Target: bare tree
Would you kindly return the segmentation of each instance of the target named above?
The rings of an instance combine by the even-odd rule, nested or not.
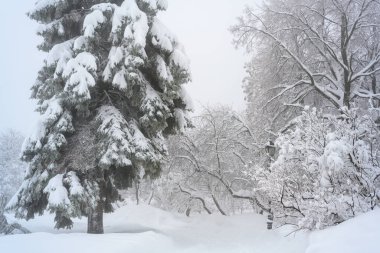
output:
[[[172,160],[168,169],[168,174],[163,184],[167,185],[171,182],[173,188],[171,192],[174,199],[178,198],[177,203],[185,206],[182,211],[190,209],[203,210],[209,213],[216,211],[223,215],[227,215],[242,210],[252,209],[252,203],[256,211],[263,210],[268,211],[267,203],[262,196],[258,196],[254,193],[256,182],[248,180],[244,172],[260,156],[257,152],[262,151],[263,145],[255,143],[250,129],[241,117],[227,107],[218,107],[216,108],[206,108],[202,114],[194,119],[195,129],[188,131],[185,135],[176,137],[170,141],[170,152],[172,156]]]
[[[280,78],[270,80],[275,83],[267,84],[267,90],[271,90],[271,97],[267,104],[285,98],[284,104],[288,106],[296,106],[305,102],[306,97],[319,97],[335,108],[350,107],[353,102],[375,100],[377,104],[380,97],[376,75],[380,70],[379,62],[380,58],[379,36],[378,34],[380,6],[377,0],[323,0],[313,1],[309,0],[295,1],[272,0],[259,11],[247,8],[244,15],[232,29],[236,39],[236,44],[245,46],[258,57],[258,61],[253,60],[254,68],[250,69],[255,73],[264,73],[264,68],[279,71]],[[276,75],[276,72],[266,72],[267,75]],[[259,57],[264,53],[266,57]]]

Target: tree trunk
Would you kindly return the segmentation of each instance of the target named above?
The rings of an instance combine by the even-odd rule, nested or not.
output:
[[[92,234],[102,234],[104,233],[103,224],[103,203],[99,202],[95,209],[90,211],[88,215],[88,224],[87,233]]]
[[[152,187],[150,195],[148,201],[148,205],[151,205],[151,203],[154,197],[154,188]]]
[[[349,41],[348,34],[348,21],[346,16],[342,14],[341,35],[341,55],[343,63],[349,68],[349,62],[347,50],[348,45]],[[344,68],[344,88],[343,105],[350,109],[351,91],[351,83],[349,79],[350,74],[349,69]]]
[[[226,214],[221,207],[216,198],[213,194],[211,194],[213,201],[219,211],[222,215],[226,216]]]
[[[141,180],[137,179],[135,181],[135,190],[136,204],[139,205],[139,195],[140,181]]]

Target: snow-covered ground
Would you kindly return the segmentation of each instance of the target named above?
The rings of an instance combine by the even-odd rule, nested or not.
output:
[[[148,206],[143,205],[137,206],[129,205],[118,209],[115,213],[105,215],[105,235],[86,235],[86,220],[76,220],[73,229],[69,231],[53,229],[53,217],[49,215],[43,216],[22,224],[34,233],[26,235],[16,235],[0,237],[0,252],[31,253],[87,253],[122,253],[129,252],[138,253],[167,252],[200,253],[204,252],[263,253],[353,253],[378,253],[379,249],[374,245],[380,237],[380,209],[367,214],[333,228],[311,234],[301,233],[285,237],[288,232],[284,229],[271,231],[266,230],[266,220],[264,216],[252,214],[247,214],[225,217],[218,215],[202,215],[189,218],[173,214]]]
[[[380,209],[378,209],[359,216],[353,219],[347,221],[337,226],[320,231],[311,233],[309,241],[311,241],[306,253],[380,253]]]

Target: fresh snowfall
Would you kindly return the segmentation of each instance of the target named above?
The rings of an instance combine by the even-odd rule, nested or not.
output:
[[[26,136],[14,129],[0,130],[0,253],[35,253],[94,253],[209,252],[228,253],[379,253],[380,225],[380,2],[376,0],[284,0],[251,1],[226,31],[233,39],[231,46],[243,51],[246,57],[243,82],[233,84],[244,92],[246,107],[238,109],[224,103],[196,106],[193,102],[204,90],[189,93],[186,89],[199,79],[196,71],[192,73],[191,57],[200,44],[186,43],[186,48],[163,20],[165,15],[174,15],[179,9],[169,13],[170,4],[178,0],[37,0],[27,15],[30,21],[38,24],[39,50],[45,57],[30,92],[39,116],[32,133]],[[210,20],[226,1],[208,0],[215,5],[208,11]],[[195,29],[192,33],[202,42],[202,35]],[[220,69],[221,74],[230,75],[232,71]],[[217,67],[202,65],[204,71]],[[206,8],[207,4],[198,4],[197,9]]]
[[[87,220],[82,219],[75,220],[73,229],[69,231],[54,230],[51,225],[54,219],[52,215],[45,215],[30,222],[22,222],[21,224],[29,228],[32,233],[27,235],[16,235],[0,237],[0,248],[2,252],[12,252],[49,253],[53,251],[59,253],[71,252],[76,253],[90,252],[97,253],[109,252],[116,253],[130,252],[139,253],[157,252],[190,253],[228,253],[275,253],[279,252],[288,253],[355,253],[359,252],[378,253],[378,240],[380,232],[380,210],[376,210],[353,219],[335,227],[321,231],[310,233],[299,232],[294,234],[290,234],[293,230],[289,228],[279,229],[270,231],[266,229],[266,220],[263,216],[254,214],[244,214],[227,217],[217,214],[208,216],[200,215],[189,218],[174,214],[146,205],[127,204],[111,214],[105,216],[105,235],[86,235]],[[9,220],[14,221],[10,216]]]

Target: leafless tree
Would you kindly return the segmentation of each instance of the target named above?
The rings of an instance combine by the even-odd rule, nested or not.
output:
[[[168,185],[168,182],[172,182],[173,188],[172,193],[178,197],[178,204],[187,206],[182,211],[196,207],[208,213],[216,211],[223,215],[227,215],[242,210],[252,209],[252,203],[256,210],[268,210],[267,204],[263,198],[254,193],[256,182],[248,180],[244,172],[254,161],[256,157],[261,157],[257,152],[263,149],[264,145],[255,143],[253,136],[245,122],[240,116],[227,107],[218,107],[216,108],[206,108],[202,114],[194,119],[195,128],[182,136],[178,136],[171,140],[170,151],[172,158],[168,171],[168,175],[163,184]]]
[[[253,107],[262,107],[257,105],[257,98],[264,95],[265,101],[258,100],[268,108],[275,107],[269,120],[285,117],[286,113],[293,115],[295,110],[305,104],[315,104],[319,107],[330,107],[338,109],[345,107],[350,108],[354,102],[370,107],[378,113],[378,106],[380,98],[378,76],[379,71],[380,51],[379,29],[380,23],[380,3],[376,0],[300,0],[271,0],[260,9],[247,8],[244,15],[232,29],[237,45],[244,46],[254,55],[252,61],[247,67],[248,75],[245,87],[248,101],[253,103]]]

